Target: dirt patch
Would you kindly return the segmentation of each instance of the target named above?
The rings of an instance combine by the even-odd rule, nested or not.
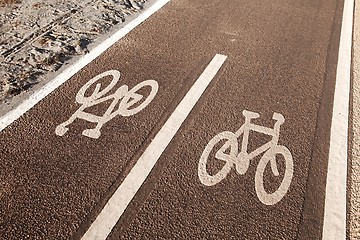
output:
[[[18,94],[27,90],[36,84],[46,79],[49,73],[58,71],[75,56],[87,54],[89,45],[119,24],[125,21],[127,16],[131,15],[141,10],[147,0],[92,0],[76,1],[50,0],[46,1],[34,0],[23,1],[17,0],[0,0],[0,5],[3,5],[0,16],[0,57],[0,104]]]
[[[13,4],[17,4],[22,2],[19,0],[0,0],[0,6],[3,6]]]

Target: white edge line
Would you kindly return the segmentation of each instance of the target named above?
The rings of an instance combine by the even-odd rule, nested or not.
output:
[[[213,59],[188,92],[172,114],[160,130],[134,166],[123,182],[108,201],[96,219],[82,238],[82,240],[105,239],[111,231],[114,226],[123,213],[130,202],[149,174],[163,152],[175,135],[186,118],[209,84],[215,76],[225,61],[227,57],[223,55],[217,54]]]
[[[341,29],[341,33],[336,77],[336,81],[331,131],[329,156],[326,189],[324,214],[323,237],[324,240],[331,240],[346,239],[346,197],[347,175],[348,147],[348,129],[350,82],[351,50],[352,42],[354,0],[344,0],[343,19]]]
[[[100,55],[115,43],[126,35],[132,30],[170,1],[171,0],[158,0],[156,2],[137,17],[100,44],[87,54],[81,58],[75,63],[69,67],[56,77],[36,92],[14,109],[10,111],[0,118],[0,131],[4,130],[8,126],[13,122],[19,118],[44,98],[58,87],[69,79],[74,75],[80,70]]]

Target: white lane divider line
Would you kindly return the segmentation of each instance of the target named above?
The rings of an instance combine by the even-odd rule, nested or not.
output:
[[[350,76],[353,18],[354,0],[344,0],[343,19],[341,29],[341,34],[339,50],[334,99],[330,144],[328,167],[326,187],[326,191],[324,215],[323,236],[323,240],[329,240],[346,239],[346,197],[348,149],[348,121],[350,85]]]
[[[104,41],[96,47],[89,53],[81,58],[75,63],[69,67],[51,81],[37,91],[24,101],[17,107],[0,118],[0,132],[20,117],[57,88],[69,79],[84,67],[99,56],[110,47],[115,43],[125,36],[136,27],[144,21],[170,1],[171,0],[157,0],[154,4],[132,21],[127,24],[122,28]]]
[[[165,149],[173,138],[188,115],[219,70],[225,61],[227,57],[223,55],[217,54],[212,60],[179,104],[175,110],[157,134],[146,150],[144,152],[123,182],[108,201],[105,206],[82,238],[83,240],[106,239],[118,220],[121,216],[132,199],[147,177]]]

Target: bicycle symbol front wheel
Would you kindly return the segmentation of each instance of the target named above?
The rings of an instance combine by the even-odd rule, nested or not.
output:
[[[119,111],[122,116],[131,116],[139,112],[147,106],[154,98],[158,90],[158,85],[157,81],[153,80],[149,80],[142,82],[133,87],[124,97],[121,101],[119,105]],[[137,103],[139,102],[145,97],[140,94],[136,93],[138,91],[143,88],[147,88],[145,87],[150,87],[150,92],[148,96],[147,97],[146,96],[144,101],[139,104]]]
[[[278,145],[269,149],[263,156],[260,160],[255,174],[255,189],[258,197],[261,202],[267,205],[273,205],[280,201],[284,197],[288,190],[290,186],[292,180],[293,174],[293,159],[291,153],[285,146]],[[269,193],[265,190],[264,185],[264,175],[265,169],[269,162],[275,165],[270,168],[277,168],[276,163],[276,157],[277,153],[283,155],[285,162],[285,170],[283,178],[281,183],[277,190],[273,193]]]
[[[198,175],[201,183],[207,186],[212,186],[218,183],[225,178],[230,171],[235,161],[236,157],[238,153],[238,145],[237,138],[235,134],[229,131],[224,132],[220,133],[213,137],[207,145],[202,154],[199,161],[198,170]],[[207,162],[208,164],[210,154],[215,146],[223,140],[227,140],[226,141],[223,146],[217,151],[214,158],[223,161],[225,161],[225,163],[222,167],[216,174],[212,175],[209,174],[207,168]],[[225,151],[230,148],[230,152],[225,154]]]

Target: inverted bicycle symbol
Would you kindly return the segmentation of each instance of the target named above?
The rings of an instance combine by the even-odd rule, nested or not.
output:
[[[113,118],[119,115],[122,116],[131,116],[143,110],[154,98],[158,90],[158,83],[154,80],[149,80],[139,83],[130,90],[128,90],[128,86],[124,85],[117,89],[115,93],[104,97],[116,84],[120,78],[120,72],[116,70],[111,70],[100,74],[88,81],[79,91],[76,96],[76,102],[83,105],[67,120],[56,127],[55,133],[60,136],[62,136],[70,129],[66,127],[73,122],[77,118],[85,120],[90,122],[97,123],[96,127],[93,129],[87,129],[82,132],[83,135],[88,137],[98,139],[101,134],[100,130],[102,126]],[[85,109],[109,100],[113,100],[103,116],[98,116],[90,113],[84,112]],[[100,91],[101,87],[101,83],[97,83],[93,92],[90,96],[86,97],[85,94],[91,85],[107,76],[112,76],[112,79],[109,85]],[[145,97],[135,92],[143,88],[149,86],[151,88],[151,92],[142,103],[138,103]],[[118,107],[114,112],[114,108],[118,103]]]
[[[245,122],[235,133],[228,131],[221,132],[212,138],[205,148],[200,158],[198,168],[198,175],[201,183],[207,186],[212,186],[218,183],[224,179],[235,164],[236,171],[241,175],[245,174],[249,167],[251,160],[265,151],[258,164],[255,175],[255,190],[260,201],[264,204],[269,205],[273,205],[280,201],[286,194],[290,186],[293,175],[293,159],[291,153],[287,147],[278,144],[280,132],[280,127],[285,121],[283,115],[276,113],[273,114],[273,118],[276,122],[273,129],[253,124],[251,120],[259,117],[259,113],[244,110],[243,114],[245,118]],[[283,155],[285,162],[285,172],[281,184],[275,192],[269,193],[265,190],[264,183],[264,175],[265,169],[269,162],[271,167],[272,172],[275,176],[279,176],[279,173],[276,158],[277,153]],[[247,150],[250,130],[265,134],[272,136],[272,140],[248,154]],[[225,162],[225,164],[220,171],[213,175],[210,175],[207,170],[208,158],[214,146],[225,139],[225,144],[215,153],[215,158]],[[242,133],[243,135],[240,153],[238,146],[238,139]]]

